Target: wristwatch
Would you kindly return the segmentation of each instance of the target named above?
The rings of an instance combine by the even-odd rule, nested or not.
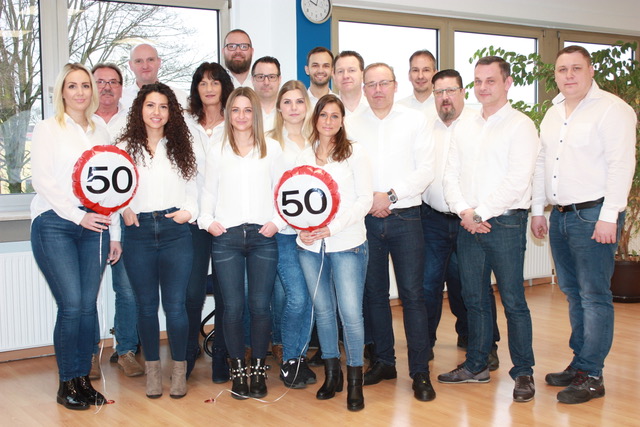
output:
[[[473,217],[473,221],[478,224],[483,222],[483,221],[480,215],[478,215],[474,210]]]
[[[392,189],[387,192],[387,194],[389,199],[392,204],[396,203],[398,200],[398,198],[393,189]]]

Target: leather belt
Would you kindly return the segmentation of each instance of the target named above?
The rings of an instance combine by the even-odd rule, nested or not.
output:
[[[591,208],[600,205],[604,200],[604,196],[596,200],[579,203],[567,205],[561,206],[563,205],[554,205],[554,209],[555,209],[562,213],[567,212],[576,211]]]
[[[526,209],[508,209],[501,215],[504,216],[511,216],[522,212],[526,212],[528,210]]]

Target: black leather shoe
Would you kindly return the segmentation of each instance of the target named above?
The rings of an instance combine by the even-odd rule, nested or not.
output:
[[[578,371],[570,366],[568,366],[564,371],[555,373],[550,373],[545,376],[545,380],[548,385],[554,386],[558,386],[567,387],[572,384],[572,382]]]
[[[88,376],[81,377],[74,378],[78,392],[83,398],[85,401],[91,405],[104,405],[106,401],[105,397],[99,392],[94,389],[92,385]]]
[[[355,367],[347,366],[347,408],[351,411],[358,411],[364,409],[364,400],[362,388],[363,388],[363,373],[362,366]]]
[[[65,407],[65,408],[73,410],[85,410],[90,408],[90,404],[85,401],[83,397],[78,391],[76,386],[75,379],[67,381],[60,381],[59,388],[57,395],[57,402]]]
[[[333,398],[336,392],[342,392],[343,388],[343,374],[341,369],[340,360],[337,358],[324,359],[325,381],[316,394],[316,398],[320,400],[325,400]]]
[[[267,376],[265,370],[265,360],[258,358],[252,358],[251,367],[250,379],[249,396],[256,398],[261,398],[267,396],[267,391],[266,380]]]
[[[532,376],[525,375],[516,377],[515,382],[513,393],[513,400],[517,402],[527,402],[531,401],[534,397],[535,393],[535,389],[534,380]]]
[[[388,380],[397,378],[397,373],[396,369],[394,365],[386,365],[380,361],[376,361],[367,371],[364,375],[364,385],[371,385],[376,384],[384,380]]]
[[[414,391],[414,396],[417,400],[424,401],[431,401],[435,399],[436,395],[435,391],[431,383],[428,373],[420,372],[414,375],[412,387]]]

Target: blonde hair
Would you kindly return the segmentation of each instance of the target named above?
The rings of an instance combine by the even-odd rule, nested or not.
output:
[[[285,93],[295,90],[299,90],[305,102],[306,108],[306,112],[302,130],[302,136],[307,139],[310,135],[312,130],[311,120],[312,108],[306,88],[302,82],[297,80],[289,80],[281,88],[278,94],[276,105],[277,111],[275,116],[273,129],[267,132],[267,135],[280,143],[281,147],[284,148],[284,139],[283,135],[284,121],[281,110],[280,104]]]
[[[91,95],[91,101],[88,107],[84,112],[85,117],[92,131],[96,128],[92,118],[93,114],[97,111],[99,104],[99,96],[95,81],[89,69],[79,63],[67,63],[60,72],[56,80],[53,91],[53,95],[54,117],[61,127],[65,127],[64,115],[66,106],[62,94],[64,88],[64,84],[67,77],[71,72],[80,70],[85,72],[89,78],[92,92]]]
[[[235,154],[240,155],[240,151],[238,149],[230,119],[231,113],[235,100],[240,97],[245,97],[249,99],[253,111],[252,118],[252,135],[254,139],[254,146],[258,147],[260,151],[260,158],[266,157],[267,153],[266,141],[263,129],[262,109],[259,98],[253,89],[246,87],[239,87],[232,92],[229,96],[224,113],[225,119],[225,136],[223,141],[223,145],[228,141],[232,148]]]

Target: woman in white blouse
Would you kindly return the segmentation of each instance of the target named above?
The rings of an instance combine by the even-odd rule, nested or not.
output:
[[[372,176],[370,162],[363,148],[347,139],[344,123],[345,108],[339,98],[331,94],[322,97],[317,103],[312,116],[313,131],[311,137],[312,145],[301,153],[296,162],[300,165],[310,165],[324,169],[337,182],[340,195],[340,204],[335,217],[327,226],[311,231],[300,231],[298,239],[300,262],[314,306],[316,323],[325,369],[325,382],[316,394],[318,399],[330,399],[343,388],[343,378],[339,358],[338,333],[336,313],[336,302],[343,327],[344,344],[347,358],[347,409],[356,411],[364,408],[362,367],[363,363],[364,325],[362,309],[368,254],[364,218],[370,209],[373,201]]]
[[[75,164],[82,154],[94,146],[109,144],[109,136],[106,128],[96,126],[91,117],[98,107],[98,92],[90,71],[80,64],[66,64],[56,81],[53,94],[55,116],[37,123],[34,129],[31,149],[33,177],[32,181],[36,194],[31,205],[31,242],[35,260],[45,277],[58,306],[54,335],[54,345],[60,382],[56,401],[69,409],[88,409],[90,404],[105,404],[105,398],[93,388],[88,377],[90,369],[97,315],[96,302],[101,276],[107,261],[116,263],[121,253],[119,228],[117,215],[105,216],[84,208],[72,190],[72,176]]]
[[[311,302],[299,261],[296,240],[297,234],[293,228],[288,226],[275,235],[278,246],[278,273],[274,291],[274,301],[283,300],[283,304],[272,303],[273,329],[272,339],[274,344],[282,344],[283,361],[280,376],[285,385],[294,388],[302,388],[316,382],[316,375],[309,367],[304,356],[308,346],[312,321]],[[281,88],[276,101],[277,110],[274,122],[274,129],[266,134],[279,142],[282,148],[285,169],[292,169],[299,154],[309,145],[307,138],[310,132],[309,120],[311,112],[311,106],[306,88],[302,82],[295,80],[287,81]],[[278,291],[284,293],[284,298],[277,298]]]
[[[123,213],[125,227],[124,254],[125,264],[136,298],[138,310],[138,329],[145,358],[146,394],[150,399],[162,396],[162,377],[159,353],[159,324],[158,320],[159,294],[161,290],[173,365],[170,394],[174,399],[186,395],[186,354],[188,322],[185,304],[186,291],[192,265],[193,251],[191,234],[188,223],[198,215],[197,190],[195,180],[197,166],[189,131],[182,115],[182,111],[173,91],[161,82],[141,87],[130,111],[127,124],[118,145],[130,154],[138,168],[139,178],[137,193]]]
[[[212,255],[224,302],[224,335],[231,361],[232,392],[234,398],[263,397],[267,392],[265,369],[265,360],[271,329],[270,304],[276,271],[278,253],[274,234],[284,226],[284,221],[278,217],[274,209],[273,188],[283,171],[281,164],[282,150],[277,142],[264,136],[260,103],[253,89],[242,87],[234,90],[228,100],[225,112],[225,135],[222,143],[213,147],[207,157],[205,184],[201,202],[202,213],[198,221],[199,226],[213,235],[213,246]],[[244,359],[243,313],[245,305],[244,277],[246,272],[248,281],[248,302],[250,317],[250,331],[252,354],[250,387],[247,378],[247,369]]]
[[[233,84],[226,70],[217,63],[203,62],[195,71],[192,80],[189,99],[189,111],[185,118],[193,137],[193,147],[198,167],[196,182],[200,193],[204,185],[206,155],[214,144],[221,141],[224,129],[224,111],[227,100],[234,88]],[[212,236],[205,230],[199,229],[193,217],[190,226],[193,242],[194,253],[192,271],[187,289],[186,306],[189,323],[189,329],[187,347],[187,379],[195,365],[196,359],[201,350],[199,344],[200,326],[203,308],[206,296],[207,277],[211,255]],[[223,323],[224,308],[214,269],[212,273],[215,305],[215,320],[216,332],[213,339],[212,352],[212,379],[214,383],[223,383],[229,380],[229,371],[226,346],[224,342]]]

